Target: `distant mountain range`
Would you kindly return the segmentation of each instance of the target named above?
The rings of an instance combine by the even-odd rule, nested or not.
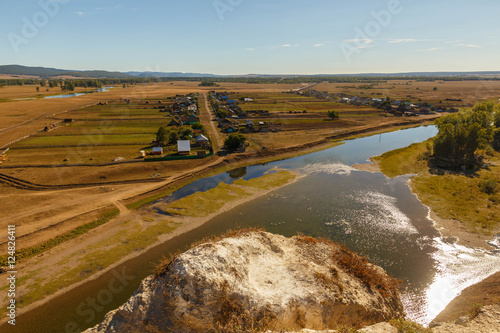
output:
[[[211,78],[234,77],[264,78],[277,77],[283,77],[287,78],[304,76],[311,77],[397,77],[436,77],[453,76],[457,77],[464,76],[483,76],[500,75],[500,71],[453,72],[417,72],[395,73],[372,73],[350,74],[328,74],[306,75],[279,75],[259,74],[237,75],[222,75],[195,73],[167,72],[153,72],[149,71],[143,72],[134,71],[124,72],[113,72],[102,70],[88,70],[84,71],[59,69],[42,67],[32,67],[17,65],[0,65],[0,74],[9,75],[17,75],[36,76],[46,78],[60,76],[71,76],[81,78],[132,78],[137,77],[146,78],[150,77],[169,78]]]
[[[206,77],[220,77],[220,76],[212,74],[193,73],[171,72],[151,72],[149,71],[145,72],[130,71],[125,73],[134,76],[147,78],[148,77],[171,77],[175,78],[186,77],[197,77],[201,78]]]
[[[134,76],[125,73],[117,72],[113,72],[97,70],[82,71],[70,70],[65,70],[52,68],[38,67],[30,67],[18,65],[5,65],[0,67],[0,74],[9,75],[16,75],[37,76],[46,78],[50,77],[63,76],[72,76],[82,78],[133,78]]]

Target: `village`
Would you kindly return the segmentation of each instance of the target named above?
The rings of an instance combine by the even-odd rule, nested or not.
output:
[[[417,117],[421,115],[431,115],[446,112],[459,112],[458,108],[445,106],[441,104],[437,106],[424,101],[412,102],[410,94],[404,99],[392,99],[388,96],[384,98],[380,97],[363,97],[341,93],[322,92],[314,89],[307,89],[302,91],[292,90],[283,92],[285,97],[277,95],[268,96],[260,94],[251,97],[243,96],[236,92],[216,91],[210,91],[210,103],[216,116],[217,125],[221,132],[228,134],[237,132],[247,134],[274,132],[285,130],[312,129],[315,122],[318,127],[325,127],[325,122],[330,120],[327,114],[329,110],[334,108],[340,111],[340,118],[347,121],[351,119],[358,120],[364,117],[382,116],[387,117]],[[357,112],[351,112],[344,110],[344,106],[354,108]],[[294,95],[299,98],[287,98],[287,96]],[[330,122],[332,128],[336,127],[334,123]]]

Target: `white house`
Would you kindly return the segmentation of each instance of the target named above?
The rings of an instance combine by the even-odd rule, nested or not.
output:
[[[189,153],[191,150],[190,140],[178,140],[178,152],[181,153]]]

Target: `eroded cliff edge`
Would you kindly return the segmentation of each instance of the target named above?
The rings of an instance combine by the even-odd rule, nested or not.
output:
[[[361,327],[404,316],[396,281],[388,276],[382,268],[371,264],[346,248],[327,240],[319,240],[306,236],[285,237],[258,230],[232,232],[224,238],[201,244],[163,264],[154,275],[146,278],[128,302],[107,314],[104,321],[86,332],[141,332],[186,331],[229,330],[233,328],[258,330],[279,329],[295,330],[305,328],[318,330],[333,329],[340,326]]]

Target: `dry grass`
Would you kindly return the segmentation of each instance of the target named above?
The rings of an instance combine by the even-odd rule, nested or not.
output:
[[[390,320],[390,324],[398,329],[398,333],[432,333],[432,329],[423,327],[423,326],[419,324],[409,320],[401,319],[402,318],[398,319],[394,319]]]
[[[364,283],[366,287],[373,291],[375,287],[384,298],[393,297],[399,293],[398,288],[401,282],[397,280],[379,272],[373,265],[369,263],[367,258],[358,255],[350,250],[344,245],[340,245],[339,250],[334,255],[335,260],[337,261],[338,265],[354,276],[360,279]]]

